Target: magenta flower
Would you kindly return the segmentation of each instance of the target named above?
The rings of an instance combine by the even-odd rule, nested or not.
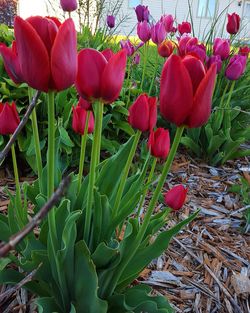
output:
[[[236,55],[230,59],[230,60],[225,72],[225,76],[230,80],[238,80],[244,73],[246,68],[247,58],[246,56]]]
[[[178,32],[181,34],[179,35],[183,35],[185,33],[191,33],[191,25],[190,23],[186,21],[187,22],[183,22],[180,24],[178,24]]]
[[[209,57],[207,63],[206,62],[208,69],[213,65],[211,64],[214,64],[215,63],[217,67],[217,74],[221,71],[222,67],[222,61],[220,56],[218,55],[211,55],[213,56]]]
[[[114,28],[115,26],[115,17],[112,15],[108,15],[107,18],[107,24],[109,28]]]
[[[75,0],[60,0],[61,8],[62,6],[63,11],[70,12],[75,11],[77,8],[77,1]]]
[[[218,55],[220,56],[222,60],[224,60],[228,58],[230,54],[230,44],[229,40],[225,39],[217,38],[215,38],[213,46],[213,55]]]
[[[157,45],[158,45],[163,42],[166,36],[166,31],[163,23],[159,21],[154,25],[152,25],[151,30],[151,38],[153,42]]]
[[[137,33],[139,38],[145,43],[149,41],[151,37],[151,31],[150,26],[145,19],[143,22],[139,22],[137,25]]]
[[[138,22],[149,21],[149,17],[150,13],[148,9],[148,6],[140,5],[138,5],[135,9],[136,14]]]
[[[174,19],[172,15],[163,15],[160,20],[164,25],[165,29],[167,33],[173,32],[174,26],[173,28],[174,20]]]

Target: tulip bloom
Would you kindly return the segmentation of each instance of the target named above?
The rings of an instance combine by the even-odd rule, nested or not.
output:
[[[206,49],[205,45],[201,44],[199,44],[198,39],[195,37],[191,37],[187,35],[185,35],[180,38],[178,46],[178,54],[183,57],[184,56],[188,54],[196,55],[202,62],[204,62],[206,58]]]
[[[230,54],[230,44],[229,40],[219,38],[215,38],[213,46],[213,53],[214,55],[218,55],[220,56],[222,60],[224,60],[228,58]]]
[[[162,43],[166,36],[166,31],[163,23],[161,22],[157,22],[156,24],[151,27],[151,38],[153,42],[157,45],[160,45],[158,44]]]
[[[130,107],[129,110],[129,114],[128,121],[131,126],[143,132],[146,131],[150,130],[150,131],[155,127],[157,119],[157,98],[155,97],[150,97],[146,94],[141,94]]]
[[[165,58],[170,56],[173,52],[175,47],[172,41],[168,40],[164,40],[158,47],[158,51],[159,55]]]
[[[220,56],[218,55],[214,56],[209,57],[208,61],[207,62],[207,67],[210,68],[212,64],[214,64],[215,62],[217,69],[217,74],[221,71],[222,67],[222,61]]]
[[[121,48],[126,50],[127,54],[127,56],[131,56],[133,55],[135,51],[135,47],[133,45],[130,41],[131,40],[121,40],[120,43]]]
[[[164,65],[161,77],[160,92],[160,110],[163,117],[178,126],[187,126],[191,128],[199,127],[206,123],[210,115],[212,98],[216,76],[216,66],[214,63],[207,72],[203,64],[199,59],[194,56],[188,55],[183,58],[176,55],[171,55]]]
[[[63,11],[70,12],[75,11],[77,8],[77,1],[75,0],[60,0],[61,8],[62,6]]]
[[[107,18],[107,24],[109,28],[114,28],[115,26],[115,17],[112,15],[108,15]]]
[[[151,37],[151,32],[150,25],[146,22],[148,21],[144,21],[137,24],[137,33],[139,38],[145,43],[149,41]]]
[[[232,15],[228,14],[228,20],[226,28],[228,33],[232,35],[237,34],[239,30],[240,26],[240,16],[238,14],[234,13]]]
[[[236,55],[230,59],[230,60],[225,72],[225,76],[230,80],[238,80],[244,73],[246,68],[247,58],[246,56]]]
[[[87,115],[88,111],[83,108],[78,104],[75,108],[73,105],[73,112],[72,127],[75,132],[83,136],[86,123]],[[90,115],[88,125],[88,133],[93,133],[94,129],[94,118],[93,113],[94,112],[90,111]]]
[[[4,104],[0,102],[0,135],[6,135],[13,134],[18,126],[20,122],[20,119],[17,112],[15,103],[14,102],[11,104],[6,103]]]
[[[240,47],[239,50],[239,55],[245,56],[248,57],[250,52],[250,47],[246,46],[242,46],[244,47]]]
[[[54,90],[61,91],[71,86],[75,80],[77,68],[76,32],[72,18],[67,20],[58,28],[53,20],[39,16],[35,16],[24,20],[19,17],[15,17],[14,28],[16,43],[16,49],[21,71],[21,75],[24,81],[30,86],[35,89],[47,92],[49,90]]]
[[[17,84],[23,82],[20,65],[19,62],[16,47],[16,43],[17,42],[13,41],[12,46],[12,48],[8,48],[5,44],[0,44],[0,53],[2,56],[4,63],[5,69],[9,77]]]
[[[167,33],[173,32],[173,29],[174,19],[172,15],[166,15],[162,16],[160,21],[164,24],[165,29]]]
[[[101,52],[104,57],[105,57],[108,62],[112,56],[114,56],[115,53],[109,48],[106,49]]]
[[[138,22],[149,21],[149,17],[150,13],[149,14],[148,6],[140,5],[139,5],[135,8],[135,12],[137,17]]]
[[[76,81],[76,87],[80,96],[90,101],[99,100],[105,103],[111,103],[116,100],[119,96],[123,83],[125,75],[126,63],[127,58],[126,51],[122,50],[115,54],[108,60],[98,51],[90,48],[87,48],[80,51],[78,55],[78,71]]]
[[[166,205],[167,205],[172,209],[175,211],[177,211],[183,206],[185,202],[188,189],[186,188],[182,185],[177,185],[168,191],[164,196]]]
[[[183,35],[185,33],[191,33],[191,24],[188,22],[182,22],[182,24],[178,24],[178,32],[181,34],[179,35]]]
[[[161,158],[165,160],[168,155],[170,148],[170,139],[169,132],[167,129],[161,128],[159,128],[155,131],[151,131],[148,142],[148,147],[150,151],[151,155],[157,158]]]

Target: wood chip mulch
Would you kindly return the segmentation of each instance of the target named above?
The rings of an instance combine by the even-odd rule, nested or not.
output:
[[[153,287],[154,293],[166,296],[172,304],[176,312],[215,313],[250,313],[250,234],[243,231],[243,214],[246,209],[239,200],[239,196],[228,191],[231,186],[239,183],[240,176],[244,175],[248,180],[250,171],[249,158],[229,162],[225,165],[220,167],[212,167],[193,159],[185,154],[181,154],[174,163],[165,186],[166,191],[174,185],[182,183],[189,189],[187,202],[181,211],[172,215],[167,227],[173,226],[200,208],[199,217],[173,239],[167,251],[160,257],[152,262],[149,267],[142,272],[138,280],[142,283]],[[4,312],[36,312],[31,304],[31,300],[21,288],[9,304],[13,306],[5,307]],[[0,212],[7,211],[8,199],[3,188],[7,185],[14,190],[13,179],[7,177],[0,171]],[[0,289],[0,294],[7,290],[3,285]]]

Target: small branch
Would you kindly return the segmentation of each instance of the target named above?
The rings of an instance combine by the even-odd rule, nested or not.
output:
[[[58,202],[61,199],[71,180],[70,176],[65,177],[57,189],[48,201],[32,219],[22,230],[10,237],[10,239],[8,243],[0,245],[0,258],[1,258],[7,255],[10,251],[14,249],[17,244],[26,236],[37,226],[38,226],[48,213]]]
[[[14,133],[11,137],[9,141],[5,147],[0,153],[0,165],[7,155],[10,150],[12,145],[15,141],[17,138],[17,137],[27,122],[34,108],[41,93],[40,91],[36,91],[36,92],[33,97],[31,102],[28,107],[26,112],[19,124]]]

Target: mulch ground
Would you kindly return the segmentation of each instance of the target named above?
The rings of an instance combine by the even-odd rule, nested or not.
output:
[[[174,185],[182,183],[189,188],[188,199],[183,209],[179,212],[171,215],[167,228],[172,226],[184,219],[200,208],[200,215],[176,237],[172,241],[167,251],[160,257],[152,262],[149,267],[142,272],[139,281],[154,288],[154,293],[166,296],[172,303],[176,312],[237,313],[250,313],[250,236],[243,229],[243,214],[246,209],[239,200],[239,196],[228,191],[231,186],[239,183],[239,177],[243,174],[250,183],[249,175],[250,171],[249,158],[229,162],[225,165],[220,167],[211,167],[186,155],[186,153],[178,156],[172,167],[170,175],[165,187],[166,191]],[[0,313],[15,312],[35,312],[34,306],[30,305],[32,299],[20,288],[17,292],[15,288],[10,292],[8,300],[3,307],[0,302]],[[2,169],[0,173],[0,212],[7,210],[8,198],[3,190],[7,184],[10,189],[14,188],[13,179],[10,172]],[[2,293],[12,287],[1,286],[0,291],[0,299]]]

